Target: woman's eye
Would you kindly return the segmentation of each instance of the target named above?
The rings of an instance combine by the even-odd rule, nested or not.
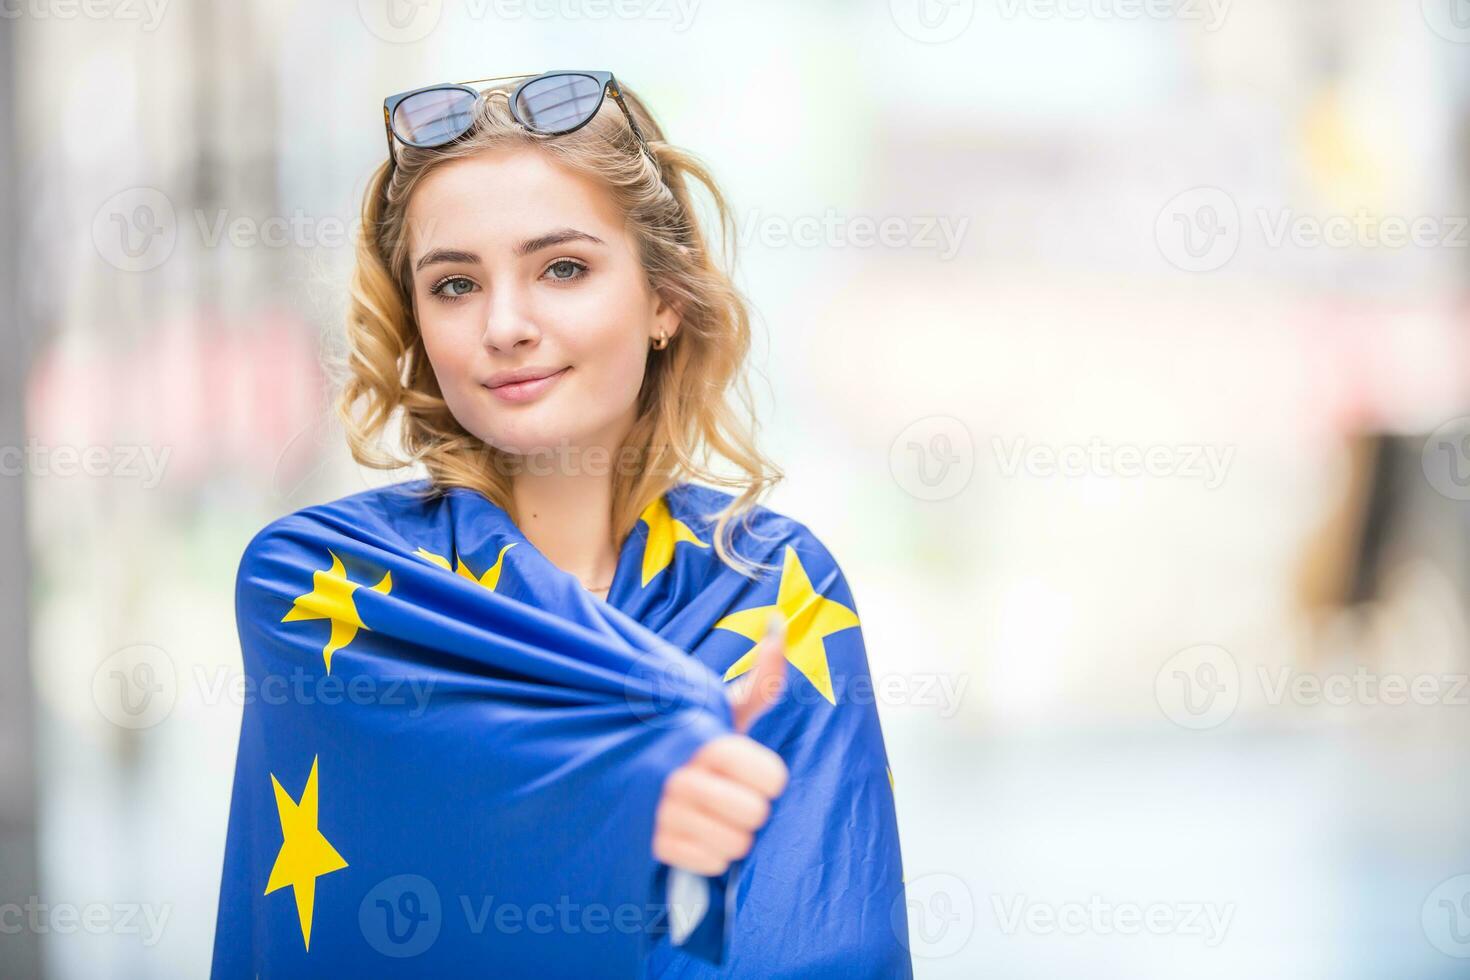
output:
[[[571,259],[559,259],[549,266],[544,274],[557,281],[571,281],[581,277],[585,272],[587,267],[581,262]]]
[[[443,279],[433,285],[430,290],[431,294],[453,300],[467,294],[477,288],[474,282],[463,276],[451,276]]]

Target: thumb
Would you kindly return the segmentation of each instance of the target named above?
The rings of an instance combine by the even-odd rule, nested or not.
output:
[[[780,612],[773,612],[765,635],[756,649],[755,661],[743,685],[732,694],[732,712],[737,732],[745,732],[764,711],[780,697],[784,688],[786,669],[785,620]]]

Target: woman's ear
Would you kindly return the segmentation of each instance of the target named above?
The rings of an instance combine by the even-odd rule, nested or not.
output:
[[[655,290],[654,295],[655,302],[649,337],[650,340],[657,340],[661,332],[671,339],[675,336],[682,322],[683,316],[683,308],[682,304],[666,296],[663,292]]]

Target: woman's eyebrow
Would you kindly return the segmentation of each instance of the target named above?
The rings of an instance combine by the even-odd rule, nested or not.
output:
[[[582,241],[597,245],[605,244],[602,239],[568,226],[522,242],[514,249],[517,257],[524,257],[542,249],[574,241]],[[475,253],[459,249],[437,248],[424,254],[414,265],[415,273],[428,265],[444,263],[478,264],[481,258]]]
[[[415,271],[419,271],[428,265],[439,263],[458,263],[475,264],[480,261],[479,256],[471,252],[461,250],[440,248],[431,250],[423,255],[414,266]]]
[[[593,244],[600,245],[605,244],[602,240],[592,235],[570,227],[566,227],[522,242],[515,250],[517,256],[523,257],[539,250],[572,241],[583,241]]]

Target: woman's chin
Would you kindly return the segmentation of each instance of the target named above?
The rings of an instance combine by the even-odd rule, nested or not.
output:
[[[524,458],[529,463],[541,463],[541,469],[574,466],[581,451],[577,448],[582,444],[585,434],[579,430],[558,426],[541,428],[520,428],[513,432],[496,431],[482,438],[487,444],[508,455]]]

